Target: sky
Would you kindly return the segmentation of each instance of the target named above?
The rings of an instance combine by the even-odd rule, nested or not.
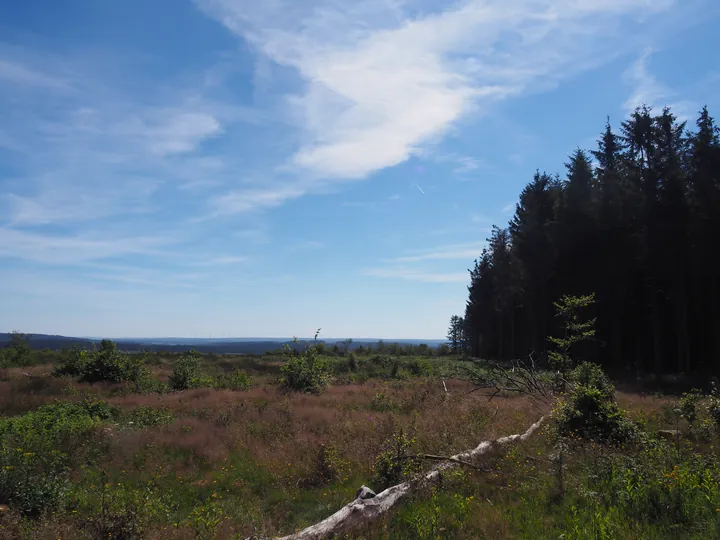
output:
[[[289,0],[35,0],[20,2],[0,2],[0,331],[110,337],[235,337],[310,336],[321,327],[321,337],[440,338],[446,334],[449,317],[464,312],[469,273],[494,223],[503,227],[512,216],[519,192],[538,169],[563,175],[567,156],[579,147],[592,150],[608,116],[615,127],[638,105],[667,106],[692,125],[703,104],[720,116],[719,4],[714,0]]]

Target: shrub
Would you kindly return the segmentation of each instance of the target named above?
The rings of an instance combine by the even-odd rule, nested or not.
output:
[[[351,351],[349,355],[348,362],[348,368],[351,372],[355,372],[358,370],[359,366],[357,355],[354,351]]]
[[[718,395],[717,391],[713,391],[711,395],[708,400],[707,406],[707,410],[708,414],[712,419],[717,427],[720,428],[720,395]]]
[[[694,389],[689,392],[684,392],[678,404],[682,416],[689,424],[693,424],[697,418],[698,412],[697,407],[703,396],[700,390]]]
[[[584,362],[579,365],[571,372],[570,377],[571,381],[577,384],[596,389],[601,392],[605,399],[613,399],[615,390],[610,380],[599,365],[589,362]]]
[[[211,497],[211,499],[193,509],[184,523],[193,530],[196,540],[209,540],[217,538],[218,531],[223,522],[226,518],[224,510],[215,499],[215,497]]]
[[[53,373],[54,376],[69,376],[79,378],[83,375],[90,361],[90,353],[86,350],[73,347],[74,348],[64,353],[61,364],[57,366]]]
[[[118,483],[114,484],[103,478],[88,489],[75,492],[75,505],[81,515],[86,516],[82,521],[85,529],[91,531],[95,538],[107,538],[125,540],[139,539],[146,538],[147,528],[151,521],[168,515],[168,508],[164,501],[161,493],[151,485],[135,488]]]
[[[300,353],[293,351],[290,347],[286,345],[285,353],[289,358],[286,364],[282,366],[283,380],[283,386],[290,390],[304,392],[318,393],[324,390],[327,386],[329,378],[329,367],[327,362],[319,356],[314,346],[306,345],[305,350]]]
[[[26,365],[31,362],[31,350],[27,342],[27,335],[17,332],[11,332],[8,345],[4,349],[0,349],[0,368],[19,367]]]
[[[409,370],[412,375],[426,377],[432,374],[433,368],[432,364],[427,360],[423,358],[415,358],[410,361],[408,365]]]
[[[379,368],[387,368],[392,364],[394,359],[390,356],[382,354],[377,354],[370,357],[369,362],[375,366]]]
[[[156,408],[148,406],[142,406],[134,409],[127,415],[126,420],[127,424],[135,428],[141,429],[154,426],[170,424],[176,420],[169,408]]]
[[[43,407],[23,415],[0,420],[0,504],[9,504],[25,515],[36,516],[60,506],[67,492],[67,471],[70,459],[80,449],[87,445],[90,436],[101,422],[117,416],[117,410],[105,402],[97,400],[86,400],[80,403],[63,402]]]
[[[403,479],[415,475],[420,469],[420,463],[419,459],[412,457],[410,451],[413,447],[415,443],[415,439],[410,439],[402,430],[387,441],[385,448],[377,457],[374,465],[375,479],[382,489],[389,487],[398,483]]]
[[[237,391],[241,391],[250,389],[252,385],[249,375],[243,370],[237,369],[230,375],[223,375],[219,377],[216,382],[216,387],[222,389],[227,389]]]
[[[325,486],[342,479],[349,469],[349,463],[340,458],[338,451],[332,444],[329,445],[321,444],[317,454],[316,462],[314,467],[310,474],[305,478],[305,484],[309,487],[316,487]]]
[[[57,451],[52,451],[40,453],[29,451],[21,447],[12,448],[13,445],[3,444],[0,448],[0,504],[8,504],[24,515],[34,517],[55,509],[60,506],[67,491],[66,464],[65,456]]]
[[[192,350],[182,355],[177,361],[173,371],[169,378],[169,386],[172,390],[179,391],[193,388],[210,387],[213,382],[211,378],[201,372],[200,365],[202,355],[196,351]]]
[[[586,439],[602,442],[622,443],[632,440],[638,433],[637,427],[630,421],[613,400],[608,399],[606,392],[594,387],[583,385],[577,385],[566,399],[561,402],[557,415],[557,423],[558,431],[561,436],[576,435]]]
[[[148,374],[142,357],[121,353],[117,350],[115,342],[108,340],[103,340],[100,344],[100,348],[92,354],[82,373],[80,379],[85,382],[92,382],[107,381],[117,383],[128,381],[136,381]]]

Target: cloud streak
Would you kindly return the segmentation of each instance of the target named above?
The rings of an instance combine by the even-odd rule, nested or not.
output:
[[[637,60],[630,65],[623,75],[625,82],[633,87],[631,94],[623,104],[623,108],[627,113],[631,113],[638,107],[645,105],[652,107],[670,107],[680,119],[687,120],[697,107],[689,101],[678,101],[674,99],[677,94],[660,81],[650,70],[650,61],[654,51],[649,47]]]
[[[301,78],[300,90],[286,97],[291,120],[299,129],[300,146],[288,159],[288,165],[302,177],[294,182],[298,190],[267,188],[266,209],[315,190],[318,180],[342,181],[366,178],[371,173],[400,164],[446,135],[471,113],[481,114],[494,103],[529,91],[547,88],[562,79],[614,57],[634,41],[627,35],[641,17],[647,20],[673,6],[673,0],[661,0],[650,3],[645,0],[467,0],[458,4],[447,3],[433,12],[419,12],[417,3],[382,0],[292,2],[283,0],[259,3],[242,0],[196,0],[201,8],[259,51],[262,57],[293,70]],[[476,168],[478,163],[459,164],[465,173]],[[248,204],[232,205],[238,213],[249,209]]]
[[[160,246],[167,245],[169,239],[160,237],[133,237],[105,238],[85,236],[54,235],[23,231],[9,228],[0,228],[0,257],[5,257],[42,263],[66,265],[74,265],[133,254],[156,255],[160,253]]]

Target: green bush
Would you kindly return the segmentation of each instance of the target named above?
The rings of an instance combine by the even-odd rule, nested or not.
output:
[[[10,340],[7,346],[0,350],[0,368],[20,367],[31,363],[31,355],[32,351],[27,343],[27,335],[17,332],[10,333]]]
[[[356,372],[359,368],[359,363],[357,355],[355,351],[351,351],[349,355],[348,362],[348,367],[349,371],[354,372]]]
[[[714,422],[716,427],[720,428],[720,396],[715,390],[708,399],[707,408],[708,415],[711,417]]]
[[[202,373],[200,366],[202,355],[196,351],[192,350],[182,355],[177,361],[168,382],[171,389],[177,391],[195,388],[208,387],[213,385],[212,378]]]
[[[81,380],[89,383],[104,381],[118,383],[126,381],[136,381],[148,374],[142,357],[134,356],[117,351],[116,344],[110,340],[103,340],[98,351],[93,352],[82,374]]]
[[[589,489],[603,494],[605,505],[619,509],[623,516],[658,527],[667,527],[668,532],[675,531],[669,537],[683,537],[706,538],[717,537],[717,510],[720,499],[720,466],[712,456],[689,454],[679,461],[675,448],[662,441],[654,441],[646,444],[639,455],[618,454],[601,457],[590,466]],[[696,532],[697,536],[683,534],[680,530]]]
[[[126,419],[126,423],[136,429],[142,429],[154,426],[170,424],[176,420],[169,408],[156,408],[148,406],[142,406],[134,409],[127,414]]]
[[[70,376],[76,378],[80,378],[84,373],[90,361],[91,353],[83,349],[72,347],[74,348],[63,353],[63,357],[60,365],[56,367],[53,373],[54,376]]]
[[[329,366],[326,360],[319,356],[314,346],[307,345],[304,351],[298,353],[286,345],[285,351],[288,361],[281,368],[283,375],[283,386],[288,389],[293,391],[318,393],[324,390],[327,386],[329,379]]]
[[[689,424],[693,424],[697,418],[698,414],[698,405],[703,398],[702,394],[698,389],[694,389],[689,392],[684,392],[678,404],[682,416]]]
[[[558,432],[562,436],[575,435],[587,439],[602,442],[623,443],[634,439],[638,434],[637,426],[630,421],[614,401],[608,398],[606,392],[597,388],[583,385],[577,385],[566,399],[562,401],[556,415]]]
[[[238,391],[242,391],[250,389],[252,386],[252,382],[248,374],[244,370],[236,369],[232,374],[219,376],[215,384],[216,388]]]
[[[377,354],[370,357],[369,362],[373,365],[379,368],[386,368],[390,367],[394,360],[394,358],[390,356],[383,354]]]
[[[329,445],[321,444],[317,454],[315,465],[311,471],[304,479],[303,484],[308,487],[316,487],[325,486],[342,479],[349,469],[349,463],[341,458],[335,446],[331,444]]]
[[[396,484],[406,478],[412,477],[420,470],[421,464],[419,460],[411,455],[411,451],[415,444],[415,439],[410,439],[402,430],[393,436],[386,442],[385,449],[377,457],[374,465],[375,479],[376,483],[383,489]]]
[[[570,372],[570,380],[575,383],[581,385],[596,389],[601,392],[605,399],[613,399],[615,390],[610,380],[599,365],[589,362],[583,362]]]
[[[68,376],[77,377],[80,381],[92,383],[103,381],[107,381],[115,383],[132,382],[139,386],[146,385],[152,377],[144,361],[144,357],[122,353],[117,350],[115,342],[103,339],[97,351],[90,351],[74,348],[65,354],[62,362],[52,374],[56,376]]]
[[[417,376],[426,377],[431,375],[433,371],[433,367],[430,361],[426,359],[422,358],[416,358],[411,360],[408,364],[408,370],[413,376]]]
[[[76,457],[77,451],[85,447],[97,427],[104,421],[117,417],[117,410],[105,402],[97,400],[86,400],[80,403],[63,402],[46,406],[20,416],[0,419],[0,504],[8,504],[25,515],[36,516],[59,507],[67,494],[67,470],[72,457]]]
[[[147,528],[152,521],[168,518],[169,508],[159,490],[151,485],[137,488],[119,483],[107,482],[104,477],[86,489],[76,490],[74,494],[74,507],[79,515],[84,517],[80,519],[84,529],[92,533],[94,538],[129,540],[146,538]]]

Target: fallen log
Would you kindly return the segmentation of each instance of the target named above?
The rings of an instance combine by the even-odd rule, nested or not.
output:
[[[320,539],[332,534],[337,534],[367,523],[377,518],[388,511],[405,496],[421,487],[438,479],[442,471],[456,467],[464,462],[482,455],[495,447],[514,442],[521,442],[527,440],[540,426],[544,420],[544,415],[523,434],[516,434],[500,438],[494,441],[484,441],[475,448],[452,456],[449,460],[442,463],[416,478],[391,487],[373,496],[372,491],[366,488],[359,490],[354,500],[327,518],[296,533],[276,539],[278,540],[299,540]]]

